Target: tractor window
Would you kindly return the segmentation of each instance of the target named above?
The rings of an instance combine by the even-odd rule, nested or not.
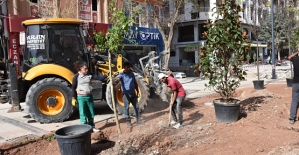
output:
[[[45,34],[45,30],[42,30],[39,25],[31,25],[33,26],[29,26],[28,25],[26,42],[27,46],[26,51],[24,55],[24,59],[27,60],[29,65],[35,65],[40,63],[45,59],[47,59],[47,54],[45,48],[46,47],[45,42],[46,44],[45,38],[46,38]]]
[[[73,64],[77,61],[83,61],[81,57],[82,57],[83,54],[84,42],[79,30],[79,25],[51,25],[51,29],[49,29],[49,32],[50,56],[55,63],[59,64],[68,68],[73,69]]]

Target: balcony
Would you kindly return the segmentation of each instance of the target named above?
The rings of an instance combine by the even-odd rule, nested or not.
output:
[[[194,21],[198,19],[199,20],[207,20],[212,18],[212,8],[210,7],[200,7],[194,10],[192,9],[189,11],[185,11],[190,13],[187,13],[182,16],[181,15],[181,20],[184,21]],[[189,10],[188,8],[187,10]]]
[[[210,7],[199,7],[199,12],[211,12],[212,10],[212,8]]]

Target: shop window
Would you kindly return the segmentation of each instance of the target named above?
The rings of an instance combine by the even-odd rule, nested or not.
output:
[[[92,11],[97,11],[97,1],[99,0],[92,0]]]
[[[183,42],[194,41],[194,26],[192,25],[188,26],[186,26],[180,27],[178,29],[179,33],[178,42]]]

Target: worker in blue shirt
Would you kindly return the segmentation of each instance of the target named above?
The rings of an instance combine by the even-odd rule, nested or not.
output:
[[[139,92],[138,85],[136,81],[135,76],[131,69],[132,65],[128,62],[125,62],[124,65],[124,71],[117,76],[114,83],[115,85],[121,82],[121,86],[122,94],[123,94],[122,98],[124,102],[124,114],[126,118],[127,124],[128,126],[132,126],[131,121],[131,119],[129,113],[129,106],[130,102],[133,106],[135,111],[136,120],[137,124],[142,124],[142,122],[140,119],[140,114],[139,109],[138,100],[137,100],[140,95]]]

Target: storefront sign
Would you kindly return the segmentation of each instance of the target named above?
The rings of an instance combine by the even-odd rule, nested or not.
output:
[[[92,14],[91,7],[91,0],[78,0],[80,1],[79,4],[79,19],[84,20],[92,21],[92,17],[91,19]]]
[[[9,55],[12,60],[12,62],[16,64],[17,66],[17,71],[19,74],[20,66],[19,51],[19,46],[18,39],[17,39],[19,35],[17,34],[19,33],[11,33],[10,38],[10,51]]]
[[[32,50],[41,49],[45,49],[45,35],[28,35],[27,38],[27,48]]]
[[[138,39],[138,35],[139,36],[141,40],[145,41],[154,40],[160,40],[159,35],[159,33],[153,32],[148,32],[144,31],[132,30],[131,28],[130,33],[126,33],[124,36],[125,38],[134,39]]]
[[[93,19],[93,22],[96,22],[94,23],[98,22],[98,16],[97,11],[93,11],[92,15]]]
[[[53,17],[54,13],[54,0],[40,0],[38,4],[39,4],[39,10],[40,8],[39,12],[41,16],[41,17],[45,18],[49,18]]]
[[[129,33],[125,33],[124,36],[125,38],[132,39],[137,39],[138,31],[134,30],[131,29]]]
[[[184,50],[184,51],[189,52],[194,51],[198,51],[199,47],[199,45],[197,44],[190,44],[186,45],[186,48]]]
[[[39,16],[38,15],[38,8],[37,4],[30,4],[30,16],[35,17]]]
[[[142,40],[150,40],[148,39],[153,40],[159,40],[159,33],[146,32],[140,31],[139,31],[140,37]]]
[[[124,38],[126,38],[124,44],[131,44],[133,43],[128,40],[133,39],[134,41],[133,45],[134,44],[136,43],[141,46],[144,45],[154,45],[158,48],[156,49],[158,53],[162,51],[163,51],[164,47],[163,40],[161,34],[158,29],[154,28],[137,27],[133,26],[132,26],[129,32],[125,34],[124,33]],[[112,26],[114,25],[109,25]]]

